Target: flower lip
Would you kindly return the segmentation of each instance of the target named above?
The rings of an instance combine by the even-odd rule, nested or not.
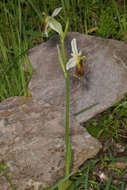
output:
[[[72,58],[70,58],[66,65],[66,69],[68,70],[76,66],[76,62],[73,56]]]

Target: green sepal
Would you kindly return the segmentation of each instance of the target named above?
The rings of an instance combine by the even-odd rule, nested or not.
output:
[[[51,17],[49,17],[49,21],[48,21],[50,28],[51,28],[55,31],[62,37],[63,37],[63,33],[62,26],[58,21]]]

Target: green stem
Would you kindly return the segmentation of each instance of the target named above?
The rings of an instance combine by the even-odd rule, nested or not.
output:
[[[66,151],[65,166],[65,176],[69,175],[70,171],[70,161],[68,160],[72,159],[70,157],[70,150],[69,135],[69,119],[70,103],[70,96],[69,81],[69,77],[67,72],[66,83],[66,122],[65,135]]]
[[[61,39],[61,45],[63,57],[65,68],[66,66],[66,64],[67,60],[65,51],[64,42],[64,38],[61,37],[60,41]]]
[[[69,142],[69,120],[70,104],[70,94],[69,79],[69,75],[67,70],[66,69],[66,64],[67,60],[64,46],[64,39],[61,39],[61,45],[63,57],[65,67],[66,73],[65,81],[66,83],[66,117],[65,126],[66,124],[65,131],[65,142],[66,148],[65,163],[65,176],[69,175],[70,171],[71,159],[71,146]]]

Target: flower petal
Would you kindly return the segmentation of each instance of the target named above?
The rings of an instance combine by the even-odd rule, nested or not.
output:
[[[75,37],[73,40],[72,38],[71,44],[72,48],[72,52],[77,55],[78,55],[78,52],[77,45]]]
[[[63,8],[61,7],[59,8],[57,8],[53,11],[52,16],[53,17],[57,16],[61,10]]]
[[[66,65],[66,69],[69,70],[71,68],[75,67],[76,66],[76,62],[74,58],[70,58]]]

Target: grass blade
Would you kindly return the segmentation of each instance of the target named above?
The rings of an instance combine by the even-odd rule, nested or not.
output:
[[[77,112],[72,115],[76,116],[82,113],[83,113],[88,110],[92,108],[97,105],[99,104],[97,103],[95,104],[93,104],[89,106],[88,107],[83,109],[78,112]]]

